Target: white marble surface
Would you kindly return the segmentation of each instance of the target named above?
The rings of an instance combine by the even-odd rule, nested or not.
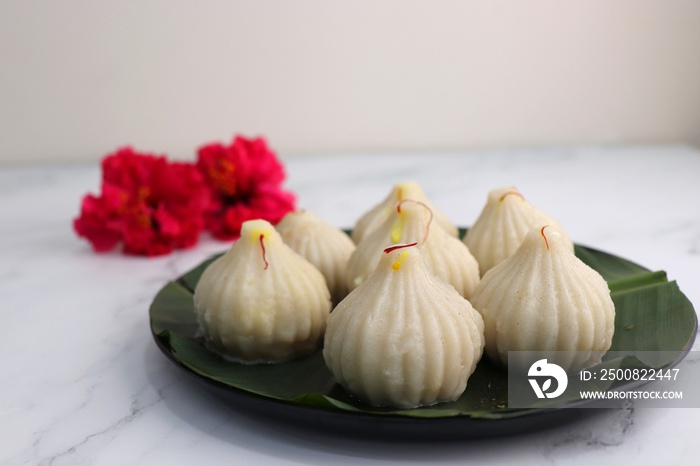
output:
[[[200,464],[202,458],[206,464],[473,464],[581,464],[690,464],[696,461],[700,424],[698,409],[631,409],[608,411],[561,428],[511,437],[465,442],[410,444],[346,439],[282,426],[264,419],[246,417],[206,391],[166,360],[155,346],[149,330],[148,305],[161,286],[227,245],[206,238],[194,249],[155,259],[126,257],[116,253],[97,256],[70,228],[83,194],[98,189],[99,169],[96,164],[0,168],[0,294],[3,299],[0,339],[0,463],[5,464]],[[659,146],[498,151],[458,153],[286,159],[289,177],[287,186],[298,193],[301,205],[339,226],[350,226],[360,214],[385,195],[394,182],[410,179],[420,182],[429,196],[458,224],[468,225],[475,219],[490,188],[515,184],[532,203],[560,220],[577,242],[611,252],[654,269],[665,269],[697,307],[700,302],[698,275],[700,264],[700,152],[685,147]]]

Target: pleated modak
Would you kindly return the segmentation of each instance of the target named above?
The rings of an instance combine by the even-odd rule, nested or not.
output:
[[[285,244],[317,267],[324,276],[331,294],[332,302],[337,303],[345,297],[349,291],[345,278],[348,261],[355,248],[355,244],[346,233],[325,221],[310,211],[300,210],[289,213],[276,225],[276,229],[280,234]]]
[[[483,316],[485,328],[486,352],[490,359],[508,365],[508,351],[537,351],[566,370],[576,371],[598,362],[611,345],[614,331],[615,309],[607,283],[602,276],[575,256],[564,236],[552,227],[544,226],[529,231],[519,248],[512,256],[490,270],[483,276],[471,299],[471,303]]]
[[[320,346],[326,325],[326,319],[331,309],[330,295],[323,275],[314,266],[283,243],[282,239],[269,222],[262,220],[252,220],[243,223],[240,237],[226,253],[207,267],[196,286],[194,300],[198,321],[209,348],[230,360],[245,363],[274,363],[283,362],[315,351]]]
[[[466,245],[457,238],[447,233],[440,225],[433,223],[433,212],[426,204],[409,199],[399,202],[381,225],[368,235],[357,247],[350,257],[347,265],[346,280],[348,288],[352,290],[361,284],[375,268],[380,259],[381,253],[385,248],[398,244],[417,243],[428,268],[439,277],[451,284],[463,296],[469,300],[480,278],[479,266]]]
[[[488,193],[487,201],[476,221],[468,230],[463,240],[478,262],[482,276],[490,269],[510,256],[517,250],[528,231],[536,226],[549,225],[559,230],[568,248],[573,251],[573,243],[558,222],[536,208],[525,200],[523,196],[514,187],[505,187],[492,190]]]
[[[406,199],[410,199],[424,203],[432,210],[435,222],[451,235],[457,237],[458,233],[457,227],[441,212],[436,207],[427,197],[419,184],[412,182],[403,182],[395,185],[387,197],[360,217],[355,226],[352,233],[352,238],[355,243],[358,244],[375,229],[380,226],[393,211],[399,202]]]
[[[483,352],[484,339],[482,318],[465,298],[459,295],[455,289],[428,270],[417,247],[410,245],[390,248],[382,252],[378,266],[366,280],[340,303],[329,316],[323,351],[325,362],[337,381],[351,393],[373,405],[410,408],[454,400],[460,397]]]

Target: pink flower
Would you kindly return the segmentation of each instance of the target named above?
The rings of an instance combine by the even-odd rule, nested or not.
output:
[[[253,219],[264,219],[274,224],[278,222],[290,211],[294,210],[296,199],[291,192],[283,190],[281,186],[285,178],[284,168],[263,138],[249,139],[237,136],[229,147],[216,142],[199,148],[197,165],[205,180],[208,190],[208,205],[205,216],[205,224],[215,238],[227,240],[239,237],[242,222]]]
[[[207,193],[202,176],[193,164],[168,162],[165,157],[135,152],[129,146],[103,158],[102,164],[102,193],[98,196],[88,194],[83,198],[80,216],[74,220],[74,229],[78,235],[87,239],[98,252],[108,251],[123,242],[123,253],[152,256],[170,253],[173,249],[191,247],[197,243],[199,234],[203,228],[203,216]]]

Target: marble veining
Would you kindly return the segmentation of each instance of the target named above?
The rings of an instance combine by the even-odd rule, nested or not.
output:
[[[70,228],[83,194],[99,189],[99,164],[0,167],[0,288],[4,322],[0,336],[0,423],[3,427],[0,464],[190,464],[204,460],[209,464],[228,464],[234,459],[242,464],[400,464],[405,462],[439,464],[590,464],[595,461],[618,464],[693,463],[700,426],[694,409],[638,409],[632,404],[623,409],[600,412],[566,426],[510,437],[461,442],[410,444],[342,438],[330,433],[312,433],[241,413],[209,393],[166,360],[153,343],[148,322],[148,305],[161,286],[229,245],[204,236],[196,248],[153,259],[126,257],[117,252],[97,255]],[[414,180],[457,225],[468,225],[476,218],[491,188],[513,184],[537,207],[561,221],[576,242],[617,254],[653,269],[665,269],[697,307],[700,300],[697,271],[700,267],[700,151],[684,146],[623,146],[497,150],[462,152],[284,158],[288,175],[287,187],[297,193],[300,205],[340,227],[351,227],[360,214],[384,197],[395,182]]]

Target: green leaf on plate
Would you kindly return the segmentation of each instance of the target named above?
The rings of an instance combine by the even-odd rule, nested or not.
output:
[[[575,245],[575,253],[578,258],[601,274],[605,280],[609,282],[626,278],[633,277],[647,273],[649,270],[639,265],[611,254],[578,245]]]
[[[198,331],[198,326],[192,300],[193,294],[187,289],[175,282],[170,282],[159,292],[151,306],[150,312],[151,322],[151,328],[154,335],[159,335],[163,330],[189,337],[194,337]]]
[[[667,282],[667,276],[665,271],[658,271],[654,272],[642,273],[635,276],[617,279],[608,281],[608,285],[611,293],[614,294],[660,284]]]
[[[671,281],[610,294],[616,307],[615,332],[611,351],[681,351],[688,348],[696,332],[697,323],[695,311],[691,303],[678,287],[675,281]]]
[[[164,287],[155,298],[150,308],[151,330],[165,353],[180,365],[201,378],[232,390],[238,390],[264,397],[322,409],[378,415],[395,415],[419,418],[439,418],[457,416],[485,419],[498,419],[526,415],[534,410],[516,410],[507,408],[507,372],[484,357],[470,378],[465,392],[458,400],[433,406],[407,410],[372,407],[352,396],[336,383],[324,363],[320,350],[310,356],[283,364],[267,365],[245,365],[227,361],[208,349],[198,333],[198,326],[193,305],[193,292],[203,271],[217,257],[216,255]],[[611,350],[622,351],[676,351],[680,354],[689,348],[697,330],[697,319],[692,305],[674,282],[668,282],[664,271],[652,272],[636,264],[613,255],[577,245],[575,251],[578,257],[601,274],[608,282],[616,309],[615,333]],[[602,364],[609,365],[621,364],[621,361],[611,360]]]

